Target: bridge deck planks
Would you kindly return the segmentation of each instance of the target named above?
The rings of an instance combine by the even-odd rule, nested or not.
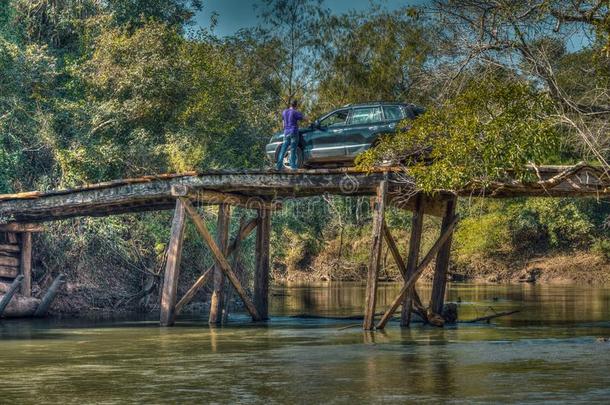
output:
[[[293,172],[282,172],[258,170],[229,170],[198,173],[167,174],[117,180],[68,189],[0,195],[0,225],[15,222],[40,222],[80,216],[102,216],[143,211],[172,209],[175,205],[176,196],[172,194],[172,186],[184,186],[196,191],[209,191],[217,193],[232,193],[232,195],[266,202],[275,199],[296,198],[328,194],[350,196],[372,196],[382,179],[387,178],[389,204],[412,210],[413,200],[407,197],[415,193],[406,173],[396,168],[383,168],[368,173],[351,168],[329,169],[300,170]],[[458,192],[462,196],[480,196],[498,198],[525,196],[580,196],[610,197],[610,178],[600,168],[579,164],[572,166],[543,166],[529,169],[534,180],[526,183],[510,180],[483,185],[474,185]],[[426,197],[427,214],[441,215],[446,200],[452,195],[442,192],[432,197]]]

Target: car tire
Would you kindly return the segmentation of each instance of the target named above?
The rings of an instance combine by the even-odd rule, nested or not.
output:
[[[303,151],[301,147],[302,146],[297,146],[296,151],[297,155],[296,164],[296,169],[300,169],[304,167],[304,158]],[[290,148],[286,153],[283,159],[283,165],[284,169],[288,169],[289,170],[291,169],[290,164],[290,157],[291,153]],[[279,147],[277,153],[276,151],[276,156],[279,155]],[[281,144],[280,147],[281,149]]]

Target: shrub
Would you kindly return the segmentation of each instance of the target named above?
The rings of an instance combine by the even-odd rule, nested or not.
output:
[[[596,239],[593,243],[591,247],[591,252],[601,257],[606,261],[610,261],[610,239],[600,238],[601,239]]]

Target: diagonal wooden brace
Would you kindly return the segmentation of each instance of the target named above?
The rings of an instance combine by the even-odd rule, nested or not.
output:
[[[184,197],[180,197],[180,200],[184,206],[186,211],[193,222],[198,232],[208,246],[216,262],[233,286],[240,297],[253,320],[257,321],[261,320],[261,318],[233,270],[227,259],[218,246],[209,231],[203,220],[194,207],[189,199]]]
[[[389,249],[400,272],[402,276],[405,283],[408,282],[407,268],[401,255],[399,251],[396,243],[384,219],[383,230],[383,234]],[[413,304],[418,313],[425,321],[426,317],[426,313],[425,309],[417,292],[414,287],[412,291],[413,297]]]
[[[379,322],[376,327],[379,329],[383,329],[396,310],[400,305],[408,291],[411,290],[423,272],[446,241],[452,234],[459,218],[456,214],[451,222],[437,240],[433,246],[418,266],[415,272],[410,276],[408,281],[403,286],[399,294],[392,303],[389,309],[385,313]]]
[[[197,279],[193,285],[184,295],[176,305],[175,310],[176,315],[180,313],[183,307],[191,301],[196,294],[205,284],[212,274],[215,265],[212,265]],[[234,252],[239,242],[247,238],[256,227],[258,222],[258,218],[253,218],[241,228],[236,236],[232,241],[229,247],[227,257],[230,257]]]
[[[8,290],[5,294],[0,301],[0,317],[3,315],[4,311],[10,302],[17,290],[20,286],[23,281],[24,277],[23,275],[18,275],[13,281]]]

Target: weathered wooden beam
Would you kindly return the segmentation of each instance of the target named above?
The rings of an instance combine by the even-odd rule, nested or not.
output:
[[[20,250],[19,244],[0,244],[0,252],[15,253],[19,253],[21,249]]]
[[[180,313],[183,307],[191,301],[198,291],[202,288],[213,273],[214,265],[212,265],[198,278],[190,289],[185,294],[176,305],[176,316]],[[257,218],[253,218],[242,227],[240,229],[238,235],[234,238],[229,246],[228,257],[232,255],[237,248],[239,242],[247,238],[257,225]]]
[[[383,241],[383,228],[385,213],[388,184],[387,180],[384,180],[379,183],[373,209],[372,247],[369,268],[368,267],[367,282],[365,300],[365,306],[363,326],[364,330],[372,330],[374,327],[374,322],[376,303],[376,298],[379,268],[381,264],[381,253]]]
[[[246,225],[245,221],[245,217],[242,215],[240,219],[240,224],[239,228],[238,235],[234,240],[235,244],[233,254],[233,259],[231,264],[233,269],[240,271],[241,279],[242,283],[246,284],[244,277],[244,275],[241,271],[241,244],[242,240],[239,236],[242,230]],[[222,318],[222,322],[226,323],[228,319],[232,301],[234,296],[234,290],[231,288],[227,288],[225,296],[224,310]]]
[[[444,303],[444,298],[446,290],[447,275],[449,264],[452,240],[452,235],[449,236],[439,251],[436,259],[430,305],[432,312],[436,314],[441,314]],[[457,202],[457,198],[447,201],[446,209],[441,226],[441,232],[444,232],[450,225],[455,215],[455,211]]]
[[[36,222],[54,220],[84,215],[97,216],[154,209],[170,209],[176,197],[172,196],[171,189],[173,185],[184,185],[193,190],[205,190],[223,193],[230,193],[258,198],[262,201],[278,196],[287,197],[301,197],[326,193],[346,195],[371,195],[380,180],[384,178],[385,174],[377,171],[370,173],[352,170],[340,170],[284,172],[272,172],[260,171],[228,171],[183,175],[149,176],[139,179],[121,180],[85,186],[68,190],[58,190],[41,193],[32,198],[20,198],[20,196],[0,196],[0,217],[7,221],[24,222]]]
[[[0,265],[0,277],[9,278],[16,278],[19,274],[20,269],[16,266],[8,266]]]
[[[34,314],[34,317],[42,317],[46,315],[51,305],[59,291],[60,286],[64,283],[64,275],[60,274],[53,282],[43,297]]]
[[[410,276],[408,281],[403,286],[400,292],[393,302],[388,310],[386,311],[377,325],[377,329],[383,329],[403,300],[406,294],[415,284],[423,272],[433,259],[447,239],[452,233],[458,221],[458,216],[455,216],[450,224],[440,236],[421,262],[414,273]]]
[[[32,232],[26,232],[21,234],[21,244],[20,267],[20,272],[24,277],[23,282],[21,286],[21,294],[26,297],[30,297],[32,288],[31,284],[32,280]]]
[[[5,294],[0,301],[0,317],[2,316],[6,308],[13,297],[15,293],[20,286],[22,282],[24,277],[20,275],[15,278],[8,290]]]
[[[258,197],[247,196],[234,193],[200,189],[195,189],[185,185],[179,184],[172,186],[171,191],[172,196],[177,197],[187,197],[193,202],[204,204],[225,204],[250,209],[263,209],[276,210],[281,209],[281,203],[276,201],[268,201]]]
[[[225,275],[220,265],[216,262],[213,274],[213,289],[210,303],[209,324],[221,324],[225,300],[224,298],[225,288],[224,284]],[[231,208],[229,204],[220,204],[218,209],[217,232],[217,244],[223,255],[226,257],[228,252],[228,244]]]
[[[398,188],[388,193],[388,205],[413,212],[417,210],[418,198],[423,206],[424,215],[429,215],[437,217],[442,217],[445,211],[446,201],[455,198],[454,194],[445,192],[434,195],[425,195],[421,192],[413,196],[411,190],[405,190],[404,192],[399,188]]]
[[[271,221],[271,210],[260,209],[258,218],[259,224],[257,228],[256,239],[254,287],[254,303],[263,321],[269,319],[268,308],[269,280],[270,267],[269,263],[270,249]]]
[[[14,233],[29,232],[43,232],[44,228],[39,225],[28,223],[21,223],[13,222],[6,224],[0,224],[0,232],[10,232]]]
[[[199,215],[195,208],[189,200],[181,197],[180,199],[196,228],[196,229],[210,249],[215,260],[220,266],[240,297],[251,316],[256,321],[261,320],[260,316],[245,290],[241,285],[231,266],[214,240],[203,220]]]
[[[19,266],[19,258],[6,256],[0,256],[0,266],[4,266],[17,267]]]
[[[419,258],[425,210],[425,204],[423,196],[420,194],[415,197],[415,203],[411,225],[411,231],[406,269],[407,279],[416,271]],[[406,293],[406,295],[402,305],[403,305],[401,312],[401,327],[407,327],[410,325],[411,317],[411,309],[413,301],[413,297],[415,292],[415,287]]]
[[[7,239],[10,244],[17,244],[18,242],[18,238],[16,233],[12,232],[7,232],[6,235]]]
[[[177,199],[171,229],[164,278],[161,303],[160,324],[163,326],[171,326],[175,321],[175,308],[177,291],[177,287],[179,276],[185,224],[185,208],[183,202]]]
[[[384,234],[384,238],[388,246],[388,248],[393,258],[405,283],[408,281],[409,277],[407,267],[399,251],[395,240],[392,235],[390,230],[385,221],[383,230]],[[422,304],[415,287],[407,294],[402,305],[402,318],[408,310],[407,319],[410,320],[411,312],[415,309],[424,321],[426,317],[425,309]],[[403,326],[402,321],[401,322],[401,326]],[[408,320],[407,325],[408,327]]]

